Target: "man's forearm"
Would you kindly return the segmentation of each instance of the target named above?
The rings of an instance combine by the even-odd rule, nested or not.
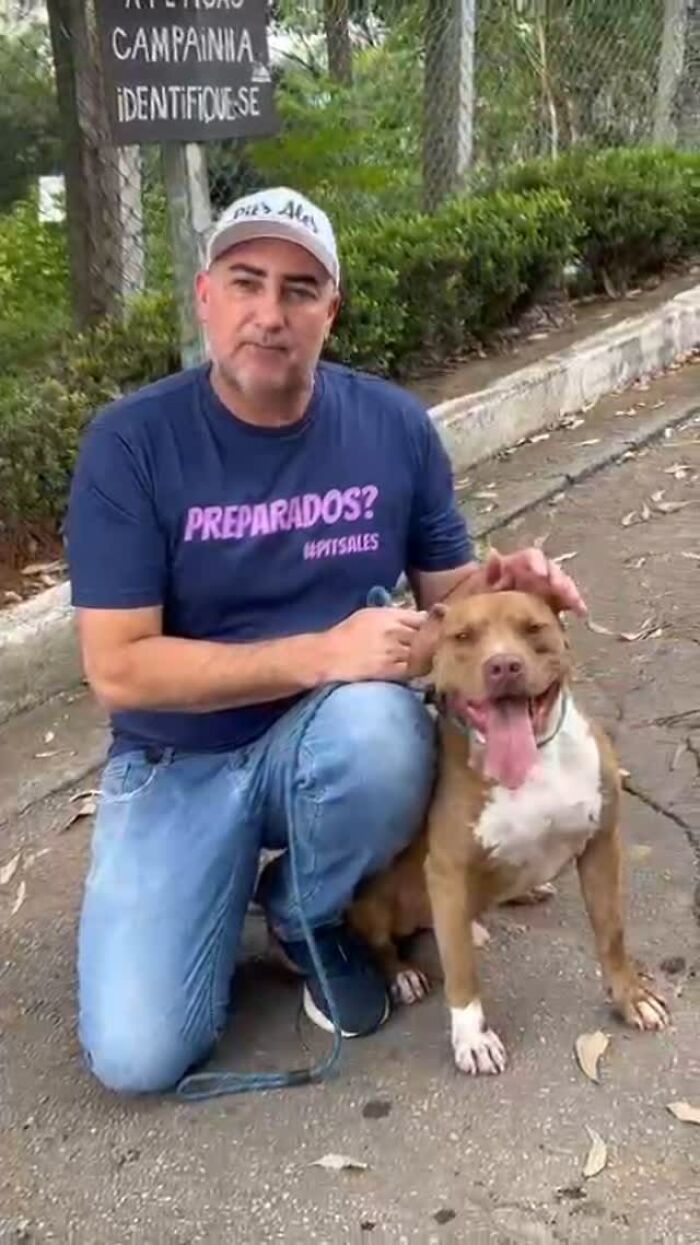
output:
[[[88,677],[97,695],[110,710],[140,709],[203,713],[279,699],[310,690],[325,681],[323,634],[309,634],[247,644],[222,643],[165,636],[145,637],[124,645],[104,668],[88,672]]]
[[[474,561],[448,571],[432,572],[421,572],[411,577],[413,590],[421,609],[429,609],[438,602],[451,601],[488,590],[485,567],[481,563]]]

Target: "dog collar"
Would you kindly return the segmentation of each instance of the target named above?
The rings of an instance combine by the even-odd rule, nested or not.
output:
[[[430,692],[427,697],[428,701],[434,704],[439,715],[467,739],[473,739],[481,745],[485,742],[484,736],[477,730],[446,710],[446,697]],[[553,741],[560,732],[563,726],[569,703],[569,696],[567,691],[563,690],[559,696],[560,705],[559,712],[555,726],[544,738],[536,740],[536,746],[539,751]]]

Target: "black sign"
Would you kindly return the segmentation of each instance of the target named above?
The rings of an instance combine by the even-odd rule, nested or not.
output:
[[[189,141],[270,135],[279,129],[269,66],[265,0],[96,0],[109,119],[115,143],[122,145],[146,142]]]

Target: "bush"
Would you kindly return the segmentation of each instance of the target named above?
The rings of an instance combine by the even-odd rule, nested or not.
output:
[[[382,215],[366,210],[340,216],[338,232],[346,295],[328,355],[348,364],[401,379],[420,367],[439,365],[472,342],[482,341],[550,287],[561,285],[566,266],[576,258],[593,284],[623,283],[700,248],[700,156],[658,151],[613,151],[596,154],[575,150],[556,162],[530,162],[502,174],[497,186],[483,187],[469,199],[454,199],[432,217],[409,211]],[[162,292],[136,299],[125,321],[109,321],[85,334],[68,333],[67,265],[62,229],[38,224],[33,204],[26,202],[0,223],[0,524],[45,523],[56,528],[62,517],[74,454],[85,424],[100,404],[179,367],[177,317],[172,296]],[[146,203],[150,277],[170,289],[163,198],[153,186]]]
[[[31,523],[49,524],[57,529],[63,515],[73,463],[84,427],[99,406],[147,380],[175,370],[178,365],[176,316],[173,301],[168,295],[142,296],[124,322],[106,322],[88,333],[74,336],[41,375],[9,374],[0,379],[0,524],[11,531]]]
[[[497,193],[488,198],[452,201],[436,216],[410,215],[346,230],[341,241],[347,279],[347,302],[336,328],[332,346],[335,358],[375,371],[402,375],[419,363],[437,363],[464,347],[465,342],[483,339],[552,282],[560,283],[565,263],[573,256],[573,241],[580,228],[568,202],[557,192],[546,191],[526,196]]]
[[[36,357],[44,358],[70,324],[70,309],[68,293],[68,262],[64,227],[57,223],[39,222],[36,196],[32,195],[27,199],[17,203],[11,212],[0,217],[0,373],[22,366]]]
[[[571,202],[580,221],[580,231],[576,241],[585,280],[596,289],[613,287],[622,292],[631,281],[692,253],[700,244],[700,155],[661,149],[641,150],[614,150],[594,153],[576,149],[555,161],[542,160],[527,162],[506,171],[497,181],[505,191],[528,194],[546,189],[559,191]]]

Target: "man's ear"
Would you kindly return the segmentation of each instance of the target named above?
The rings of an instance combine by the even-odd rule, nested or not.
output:
[[[444,602],[440,601],[434,603],[428,612],[429,618],[440,623],[445,618],[448,608]]]

